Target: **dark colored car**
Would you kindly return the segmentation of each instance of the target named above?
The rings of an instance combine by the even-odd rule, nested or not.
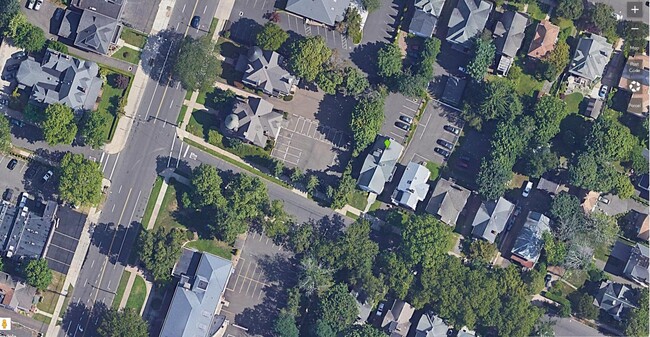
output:
[[[7,67],[6,69],[9,73],[10,72],[17,70],[19,68],[20,64],[14,64],[12,65]]]
[[[6,99],[0,99],[0,105],[8,105],[8,100]]]
[[[12,55],[12,59],[13,58],[17,60],[20,60],[26,57],[27,55],[25,51],[18,51]]]
[[[442,127],[444,130],[454,134],[455,135],[459,135],[460,131],[461,130],[450,125],[446,125]]]
[[[434,150],[434,152],[438,153],[446,159],[450,156],[450,152],[444,149],[437,147]]]
[[[15,73],[13,72],[9,72],[5,74],[2,78],[7,81],[11,80],[15,78]]]
[[[8,164],[7,167],[9,170],[13,170],[17,164],[19,162],[15,159],[11,159]]]
[[[448,150],[452,150],[453,148],[453,144],[450,142],[443,139],[438,139],[437,142],[437,144]]]
[[[400,120],[408,124],[410,124],[414,121],[413,120],[411,117],[403,115],[400,115],[399,120]]]
[[[397,121],[396,123],[395,121],[395,126],[405,131],[409,131],[411,126],[403,122]]]
[[[190,26],[194,28],[198,28],[200,23],[200,16],[194,16],[191,21],[190,24]]]
[[[13,195],[13,190],[8,188],[7,188],[5,192],[3,194],[3,199],[6,201],[10,201],[12,199]]]

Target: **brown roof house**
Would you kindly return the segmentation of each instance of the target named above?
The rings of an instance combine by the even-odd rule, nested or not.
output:
[[[636,226],[637,230],[637,238],[641,239],[642,240],[648,241],[650,237],[650,219],[648,215],[649,214],[640,214],[642,215],[638,218]]]
[[[618,85],[620,89],[631,93],[631,97],[628,106],[628,112],[639,115],[648,114],[650,110],[649,84],[650,80],[650,63],[649,56],[644,54],[639,54],[628,58]]]
[[[410,320],[416,310],[408,303],[401,300],[395,300],[390,310],[386,314],[382,322],[381,327],[388,332],[391,337],[403,337],[407,335],[411,325]]]
[[[536,26],[535,35],[529,47],[528,56],[537,59],[541,59],[547,56],[554,49],[557,42],[558,36],[560,30],[558,26],[554,25],[549,20],[543,20]]]

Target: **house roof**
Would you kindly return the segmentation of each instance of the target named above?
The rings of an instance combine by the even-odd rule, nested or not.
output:
[[[395,300],[390,310],[385,315],[381,325],[383,328],[387,329],[391,336],[406,336],[411,325],[410,320],[416,310],[408,303],[401,300]]]
[[[78,28],[81,17],[81,15],[78,11],[74,10],[67,9],[65,11],[57,33],[58,36],[74,41],[76,37],[76,33]]]
[[[560,189],[561,188],[560,184],[557,183],[546,179],[542,177],[541,177],[536,187],[536,189],[545,191],[553,195],[557,193]]]
[[[479,0],[459,0],[457,6],[453,10],[448,25],[447,41],[453,44],[460,45],[468,48],[472,38],[480,34],[484,28],[492,8],[492,3]]]
[[[358,292],[354,290],[349,293],[355,298],[355,300],[358,310],[357,323],[364,324],[369,318],[373,308],[368,301],[368,297],[366,293],[362,291]]]
[[[16,76],[19,83],[27,87],[32,87],[31,98],[37,102],[47,104],[60,103],[68,106],[75,110],[92,110],[101,88],[102,82],[97,76],[99,68],[96,63],[82,60],[48,49],[40,64],[29,58],[21,63]]]
[[[122,11],[123,0],[73,0],[72,5],[77,8],[84,10],[89,10],[93,11],[114,19],[119,19]]]
[[[637,233],[637,238],[647,241],[649,241],[648,240],[650,236],[650,218],[648,214],[641,214],[641,215],[638,220],[636,228],[637,226],[638,230]]]
[[[625,285],[618,283],[614,283],[608,280],[602,282],[599,290],[594,300],[594,305],[607,312],[615,318],[617,319],[621,319],[621,313],[626,310],[637,307],[634,301],[634,294],[632,290]]]
[[[548,55],[555,47],[558,37],[560,31],[559,27],[553,24],[548,20],[542,20],[536,27],[535,34],[530,46],[528,53],[528,56],[539,59]]]
[[[628,277],[643,283],[648,283],[649,279],[649,274],[648,270],[649,264],[649,258],[650,254],[648,246],[637,243],[637,245],[631,249],[630,254],[623,272]]]
[[[591,213],[595,208],[598,202],[598,198],[600,195],[600,193],[595,191],[588,191],[584,197],[581,206],[582,206],[585,213]]]
[[[582,37],[579,41],[569,68],[569,73],[589,80],[594,80],[601,77],[613,51],[612,45],[607,42],[606,38],[592,33],[590,37]]]
[[[583,113],[584,116],[594,119],[597,119],[603,109],[603,101],[599,99],[595,98],[589,98],[588,101],[587,106]]]
[[[410,162],[407,166],[405,171],[396,189],[393,194],[393,199],[401,205],[409,208],[415,210],[419,201],[423,201],[429,190],[428,180],[431,174],[431,173],[425,166],[412,162]]]
[[[200,261],[195,271],[188,275],[183,275],[177,285],[160,334],[161,337],[211,337],[215,321],[215,312],[220,302],[232,270],[231,261],[222,258],[208,253],[202,253]]]
[[[446,0],[414,0],[414,6],[416,10],[420,10],[436,17],[439,17],[441,13]]]
[[[414,12],[413,17],[409,25],[409,33],[414,34],[421,37],[428,38],[432,37],[436,27],[438,19],[437,17],[422,10],[416,8]]]
[[[415,337],[446,337],[448,331],[450,327],[439,317],[431,313],[423,313],[420,318],[418,322],[416,330]]]
[[[109,46],[117,40],[118,21],[102,14],[89,10],[84,10],[81,16],[77,30],[74,45],[80,48],[93,51],[102,54],[108,54]]]
[[[471,193],[470,191],[443,178],[440,178],[437,182],[426,208],[426,211],[431,214],[438,216],[442,222],[455,227],[459,215],[462,211]]]
[[[550,230],[550,219],[543,214],[531,211],[529,212],[525,223],[515,242],[511,252],[515,255],[521,258],[531,264],[530,268],[537,262],[544,244],[542,237],[543,232]]]
[[[639,113],[638,109],[630,105],[636,100],[641,102],[642,110],[641,112],[649,112],[650,99],[648,94],[649,90],[650,74],[649,58],[648,55],[638,54],[628,58],[618,85],[621,89],[632,93],[630,104],[627,111],[632,112]]]
[[[227,132],[234,133],[238,137],[258,146],[262,147],[266,146],[268,139],[277,137],[284,122],[284,118],[282,113],[273,110],[273,105],[269,102],[263,99],[254,97],[250,97],[245,101],[239,101],[236,105],[232,114],[226,117],[225,127]]]
[[[237,70],[244,73],[242,81],[246,84],[262,90],[269,95],[278,95],[276,94],[286,95],[290,94],[293,86],[297,84],[298,79],[280,66],[282,62],[282,56],[274,51],[262,51],[258,46],[252,46],[249,50],[246,56],[240,55],[239,59],[236,66]]]
[[[442,100],[447,103],[455,106],[459,106],[461,102],[465,88],[467,84],[467,80],[463,78],[460,78],[452,76],[448,76],[447,80],[442,97]]]
[[[0,271],[0,297],[2,297],[0,304],[16,311],[18,310],[29,311],[35,304],[35,299],[37,290],[22,280],[14,277],[9,274]]]
[[[313,20],[332,26],[344,19],[345,11],[350,4],[350,0],[288,0],[285,9],[288,11]]]
[[[507,200],[501,197],[497,202],[491,201],[483,202],[475,215],[472,225],[473,229],[472,234],[476,237],[482,238],[491,243],[494,243],[496,236],[504,230],[509,217],[514,209],[514,205]]]
[[[517,12],[512,11],[508,11],[502,14],[501,18],[497,23],[494,32],[495,37],[494,41],[497,53],[510,57],[514,57],[521,46],[524,38],[524,32],[528,21],[525,16]]]
[[[384,188],[385,183],[391,180],[395,166],[404,149],[403,146],[393,139],[382,136],[378,136],[375,141],[370,152],[366,157],[362,166],[358,180],[358,186],[363,190],[377,194],[381,194]]]

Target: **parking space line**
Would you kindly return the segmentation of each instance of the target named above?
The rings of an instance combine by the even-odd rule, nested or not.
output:
[[[390,131],[390,133],[396,137],[396,138],[403,139],[403,136],[400,135],[395,133],[395,132]]]
[[[27,165],[27,162],[25,161],[23,165],[20,169],[19,172],[21,172],[21,174]]]
[[[254,276],[255,272],[257,269],[259,265],[256,263],[255,262],[255,267],[252,274],[250,275],[253,276]],[[250,289],[250,285],[251,287],[252,282],[249,282],[246,293],[247,297],[248,296],[248,292]],[[251,276],[251,281],[254,280]]]
[[[411,109],[413,108],[408,107],[405,105],[402,106],[408,110],[415,112],[417,112],[417,110],[415,109]]]
[[[50,245],[61,249],[69,252],[74,253],[74,251],[65,248],[60,246],[53,243],[50,243]]]

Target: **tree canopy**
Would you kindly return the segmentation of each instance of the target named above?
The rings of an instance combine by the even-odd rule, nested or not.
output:
[[[534,148],[546,144],[559,133],[561,121],[567,116],[568,112],[564,101],[554,96],[546,95],[539,99],[535,106],[533,118],[534,118],[536,126],[536,132],[532,134],[531,144]]]
[[[649,301],[648,288],[642,288],[640,291],[639,301],[638,302],[640,307],[632,309],[629,317],[625,321],[625,336],[644,337],[648,335],[648,331],[650,331],[649,324]]]
[[[19,13],[12,17],[9,22],[7,31],[7,35],[12,38],[15,45],[20,48],[24,49],[29,52],[33,52],[41,50],[44,47],[47,40],[42,29],[28,22],[23,14]]]
[[[380,49],[377,56],[377,61],[378,75],[385,79],[389,79],[399,75],[402,73],[402,54],[400,48],[394,43],[389,43]]]
[[[411,215],[408,220],[402,232],[403,248],[405,257],[407,257],[408,261],[413,264],[422,264],[426,266],[431,266],[434,260],[447,252],[450,248],[451,232],[450,227],[444,224],[430,215],[420,216]]]
[[[384,118],[384,112],[385,94],[381,92],[375,92],[360,98],[353,110],[350,125],[352,130],[354,142],[354,155],[358,155],[361,152],[374,141],[381,128]]]
[[[188,37],[184,40],[182,44],[174,66],[174,73],[185,89],[189,91],[202,90],[206,91],[212,87],[221,71],[221,62],[217,59],[216,46],[214,42],[212,42],[211,37],[206,35],[196,40]]]
[[[151,272],[155,282],[163,283],[171,280],[171,271],[178,258],[180,257],[184,238],[183,234],[180,230],[174,229],[168,231],[163,227],[159,227],[153,230],[142,230],[139,235],[138,242],[138,252],[140,260],[147,270]]]
[[[291,52],[290,56],[288,59],[288,64],[293,73],[309,82],[313,82],[320,72],[323,65],[328,61],[332,54],[332,50],[327,45],[323,37],[319,35],[303,38],[296,41],[290,46]]]
[[[217,236],[221,239],[227,242],[232,242],[236,239],[237,235],[244,233],[248,228],[250,222],[254,220],[260,220],[264,217],[267,206],[269,204],[267,188],[265,184],[257,177],[239,173],[234,175],[223,188],[223,195],[227,203],[228,207],[218,207],[216,216],[210,225]]]
[[[351,326],[356,319],[358,314],[358,310],[355,299],[350,294],[346,285],[338,283],[332,287],[319,298],[319,312],[321,319],[336,332],[342,331]]]
[[[11,147],[11,133],[9,121],[6,117],[0,117],[0,153],[5,153],[9,151]]]
[[[99,163],[87,159],[81,154],[76,154],[66,153],[61,160],[59,186],[59,194],[60,198],[77,206],[86,205],[96,205],[101,201],[103,175]]]
[[[192,206],[196,208],[202,208],[207,206],[218,207],[226,207],[226,201],[221,192],[222,188],[221,186],[223,182],[216,168],[212,166],[203,163],[193,169],[191,181],[193,194],[191,198]]]
[[[125,308],[120,310],[112,309],[109,310],[102,319],[97,331],[98,335],[101,337],[148,337],[149,335],[148,326],[138,312],[131,308]]]
[[[278,317],[275,323],[274,327],[275,337],[299,337],[299,331],[296,325],[294,316],[290,314],[285,312],[281,312]]]
[[[568,64],[570,60],[570,46],[564,41],[558,41],[555,47],[547,56],[542,59],[542,70],[544,78],[550,81],[554,81],[561,72],[565,69]]]
[[[20,5],[19,1],[15,0],[0,0],[0,32],[3,32],[8,26],[12,18],[17,15],[20,9]]]
[[[84,120],[83,127],[81,132],[85,140],[85,143],[96,149],[100,147],[105,144],[106,140],[105,134],[105,130],[108,119],[105,115],[97,111],[91,111],[86,113]]]
[[[606,36],[610,36],[615,35],[617,22],[612,14],[615,13],[614,9],[610,5],[602,3],[595,3],[588,16],[592,23],[599,29],[602,34]]]
[[[274,23],[269,21],[264,25],[262,30],[256,35],[256,43],[260,48],[264,50],[268,50],[277,51],[282,45],[289,37],[289,34],[283,30],[280,26]]]
[[[558,6],[556,10],[557,15],[572,20],[578,19],[581,16],[584,9],[584,5],[582,0],[559,0]]]
[[[75,137],[77,132],[77,126],[74,121],[74,114],[71,108],[65,105],[59,103],[55,103],[48,106],[45,110],[45,119],[42,124],[42,126],[44,137],[47,143],[51,145],[64,144],[71,144]]]
[[[26,280],[28,284],[33,286],[42,291],[46,289],[51,284],[52,280],[52,272],[48,266],[47,260],[43,259],[31,259],[27,264],[24,269]]]
[[[467,66],[467,71],[471,78],[477,81],[482,81],[489,67],[494,60],[496,49],[491,39],[483,39],[478,37],[474,39],[474,49],[472,58]]]

